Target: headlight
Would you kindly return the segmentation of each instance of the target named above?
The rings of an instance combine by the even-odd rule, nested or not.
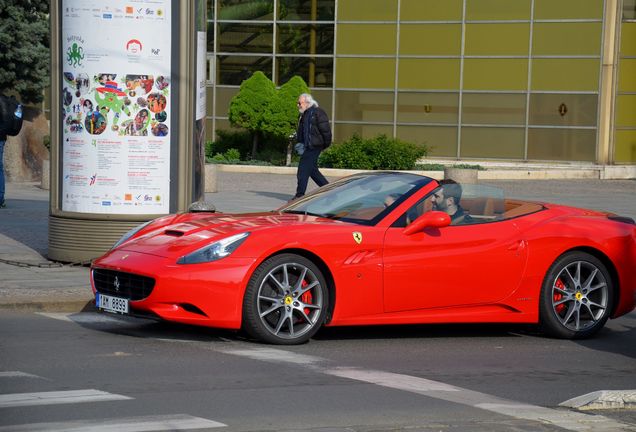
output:
[[[111,249],[115,249],[126,241],[153,221],[154,220],[151,220],[131,229],[120,238],[114,245]]]
[[[248,236],[250,232],[245,232],[225,238],[202,248],[188,255],[182,257],[178,259],[177,264],[192,264],[210,262],[226,257],[235,251],[243,242]]]

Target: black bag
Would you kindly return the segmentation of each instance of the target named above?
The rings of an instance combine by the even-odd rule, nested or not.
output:
[[[23,123],[23,106],[13,97],[0,96],[0,136],[5,134],[11,136],[15,136],[19,134]]]

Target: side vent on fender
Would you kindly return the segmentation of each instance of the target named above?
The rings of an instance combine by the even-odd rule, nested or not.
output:
[[[165,235],[177,237],[180,237],[184,235],[184,232],[175,230],[166,230],[165,233]]]

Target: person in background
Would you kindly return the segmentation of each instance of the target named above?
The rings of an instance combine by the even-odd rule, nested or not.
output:
[[[302,144],[303,149],[299,163],[297,174],[297,187],[295,196],[291,199],[296,199],[304,196],[310,178],[319,186],[323,186],[329,183],[318,169],[318,159],[322,150],[328,147],[331,143],[332,139],[332,135],[328,117],[325,111],[319,107],[317,101],[310,95],[305,93],[300,95],[297,101],[298,109],[301,115],[299,121],[298,128],[296,133],[298,142]]]

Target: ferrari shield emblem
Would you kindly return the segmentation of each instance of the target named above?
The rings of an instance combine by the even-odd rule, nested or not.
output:
[[[359,232],[352,232],[353,238],[357,244],[361,244],[362,240],[362,234]]]

